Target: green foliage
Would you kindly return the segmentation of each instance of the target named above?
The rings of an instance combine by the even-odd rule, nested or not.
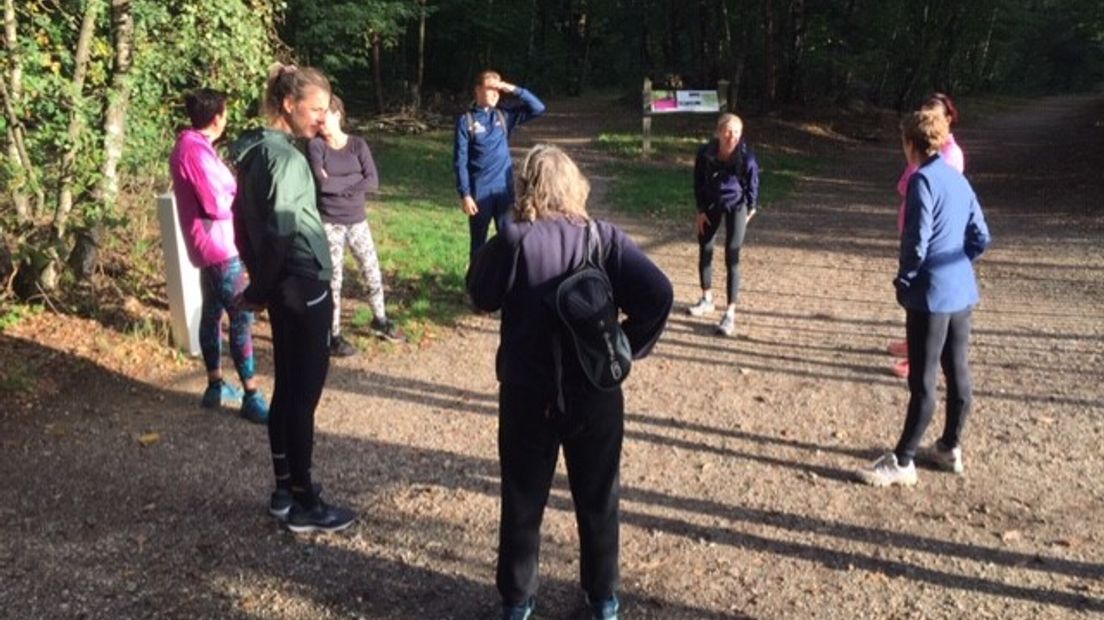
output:
[[[28,271],[38,270],[56,257],[64,260],[73,242],[72,231],[95,228],[107,232],[99,247],[111,247],[117,233],[132,224],[131,214],[103,201],[95,192],[102,180],[105,151],[105,116],[109,103],[129,94],[125,144],[120,170],[123,187],[153,177],[165,178],[166,158],[174,140],[175,128],[183,123],[181,92],[200,86],[216,87],[229,92],[234,119],[244,120],[246,107],[258,94],[266,68],[274,53],[270,33],[277,15],[276,0],[234,0],[220,3],[192,0],[165,3],[158,0],[132,0],[133,22],[132,62],[123,90],[115,87],[115,51],[109,3],[104,0],[29,0],[15,3],[18,58],[4,49],[0,64],[7,80],[16,59],[22,68],[22,93],[14,102],[16,117],[26,129],[26,145],[33,174],[5,156],[0,177],[12,185],[45,192],[43,210],[20,218],[0,200],[0,229],[21,231],[17,253]],[[75,87],[78,36],[85,11],[97,9],[82,88]],[[62,187],[69,187],[74,200],[64,238],[56,241],[50,231]],[[72,126],[77,129],[75,142],[70,135]],[[150,208],[145,198],[137,208]],[[72,165],[63,166],[71,153]],[[29,184],[37,177],[37,188]]]
[[[131,96],[131,116],[128,125],[125,163],[130,171],[140,176],[153,175],[164,176],[167,157],[175,138],[176,128],[188,125],[183,106],[183,94],[198,87],[209,87],[227,92],[230,114],[229,126],[238,131],[257,124],[259,119],[246,114],[261,96],[268,66],[276,59],[269,33],[278,14],[273,2],[266,0],[238,0],[212,3],[201,0],[186,0],[170,3],[146,0],[136,3],[136,41]]]
[[[1,333],[16,326],[29,317],[36,315],[42,312],[42,307],[37,305],[15,304],[0,307],[0,333]]]
[[[414,0],[365,0],[321,3],[314,0],[289,0],[287,4],[287,18],[285,22],[284,37],[294,48],[302,61],[339,78],[361,78],[366,84],[369,73],[373,41],[377,36],[385,49],[395,45],[406,24],[419,14]]]

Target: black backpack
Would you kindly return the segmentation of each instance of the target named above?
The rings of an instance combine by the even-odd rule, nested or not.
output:
[[[632,351],[627,337],[620,326],[618,308],[615,302],[611,284],[603,266],[605,256],[595,220],[588,220],[584,241],[586,251],[584,260],[556,287],[553,298],[554,311],[559,323],[559,333],[552,340],[560,410],[563,411],[563,351],[565,343],[574,349],[583,374],[592,386],[601,390],[614,390],[627,378],[632,366]]]

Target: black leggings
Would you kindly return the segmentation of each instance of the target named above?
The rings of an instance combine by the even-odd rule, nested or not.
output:
[[[712,288],[712,268],[714,240],[723,218],[725,225],[725,262],[727,275],[726,284],[727,304],[736,304],[740,283],[740,250],[744,240],[747,226],[747,210],[744,204],[734,210],[715,208],[706,212],[707,222],[704,234],[698,235],[699,251],[699,272],[701,288],[706,291]]]
[[[500,388],[498,438],[501,473],[501,520],[496,583],[504,604],[516,605],[535,595],[537,589],[541,522],[555,472],[559,449],[562,444],[580,540],[580,584],[592,601],[605,600],[615,593],[618,584],[619,522],[618,516],[620,459],[624,428],[624,400],[620,389],[608,392],[589,390],[583,393],[565,393],[565,408],[576,421],[568,437],[561,437],[557,429],[562,427],[547,413],[555,408],[555,390],[540,391],[516,385],[502,384]]]
[[[906,317],[909,369],[908,382],[910,394],[905,427],[895,450],[899,463],[904,466],[911,463],[934,412],[936,395],[937,371],[941,365],[946,382],[946,420],[941,442],[947,449],[958,446],[972,404],[972,391],[967,356],[968,343],[971,326],[971,308],[955,313],[931,313],[909,310]]]
[[[313,505],[311,474],[315,410],[320,398],[329,367],[329,338],[333,309],[329,282],[291,275],[280,283],[276,297],[269,306],[272,332],[275,369],[275,384],[269,415],[268,432],[278,486],[292,489],[297,499],[309,506]]]

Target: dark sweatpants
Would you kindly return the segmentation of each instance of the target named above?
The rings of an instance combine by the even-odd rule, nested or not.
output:
[[[297,501],[308,508],[314,505],[311,481],[311,466],[314,432],[314,416],[329,368],[329,338],[333,309],[329,282],[291,275],[279,284],[276,299],[269,304],[275,368],[275,385],[269,413],[268,430],[277,486],[292,490]]]
[[[971,324],[971,308],[955,313],[931,313],[907,310],[906,325],[910,373],[908,379],[910,395],[905,426],[895,451],[899,463],[903,466],[911,463],[934,413],[938,370],[941,365],[946,381],[946,420],[941,442],[947,448],[957,448],[971,407],[972,390],[968,365],[968,343]]]
[[[514,198],[510,189],[505,185],[499,189],[491,190],[484,194],[481,192],[475,199],[478,209],[477,213],[469,218],[470,246],[470,257],[474,257],[475,253],[485,244],[488,234],[491,221],[494,220],[496,232],[500,232],[509,225],[510,217],[510,210],[513,205]]]
[[[500,386],[498,438],[501,473],[501,524],[496,582],[504,604],[517,605],[535,594],[537,590],[541,522],[553,479],[560,446],[562,444],[575,511],[581,549],[580,578],[582,588],[594,602],[613,596],[618,586],[619,522],[619,469],[624,427],[623,395],[620,389],[608,392],[589,390],[583,394],[567,394],[565,399],[568,419],[581,421],[581,425],[567,432],[546,413],[555,407],[555,395],[516,385],[504,384]]]
[[[699,250],[699,272],[701,288],[706,291],[712,289],[712,269],[714,240],[723,219],[725,226],[726,301],[729,304],[736,304],[740,283],[740,250],[744,240],[747,226],[747,209],[745,204],[732,211],[717,208],[707,211],[707,223],[704,233],[698,236]]]

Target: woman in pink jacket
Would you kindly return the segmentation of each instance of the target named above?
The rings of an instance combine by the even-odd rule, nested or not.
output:
[[[237,308],[232,299],[246,287],[247,279],[235,242],[231,206],[237,192],[236,179],[212,145],[224,132],[227,122],[226,95],[210,89],[199,89],[186,96],[185,103],[191,126],[180,133],[170,158],[170,168],[178,216],[190,262],[200,270],[202,301],[199,338],[208,378],[208,384],[200,403],[204,408],[217,408],[225,402],[241,402],[241,416],[258,423],[267,423],[268,405],[256,385],[251,331],[253,316],[251,312]],[[229,340],[231,355],[244,388],[244,392],[223,381],[221,369],[221,322],[224,311],[230,318]]]
[[[958,111],[951,98],[943,93],[937,92],[930,95],[921,106],[920,111],[941,111],[947,119],[949,125],[953,127],[958,118]],[[949,165],[960,173],[964,172],[965,166],[964,153],[955,140],[952,132],[939,152],[940,157]],[[897,190],[901,198],[898,215],[897,228],[899,236],[903,233],[905,218],[905,199],[909,180],[918,169],[916,165],[910,163],[906,167],[897,183]],[[907,341],[893,341],[888,347],[889,353],[895,357],[902,358],[893,365],[893,374],[906,379],[909,373],[909,364],[907,358]]]

